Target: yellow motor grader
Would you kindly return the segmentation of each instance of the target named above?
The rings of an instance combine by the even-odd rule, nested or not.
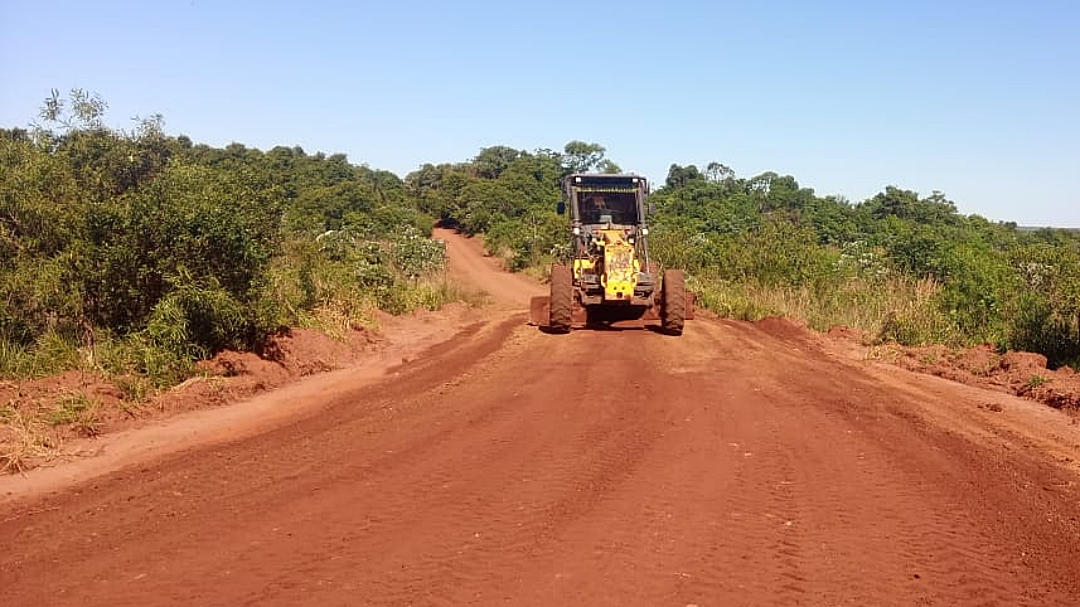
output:
[[[685,320],[693,317],[693,296],[685,290],[683,271],[674,269],[665,270],[661,279],[656,264],[650,260],[647,243],[649,232],[646,221],[648,186],[646,178],[635,175],[571,174],[563,180],[563,199],[558,206],[559,215],[569,213],[571,221],[571,262],[551,265],[550,296],[532,298],[530,309],[531,322],[553,332],[568,333],[574,326],[604,324],[626,320],[659,320],[663,330],[670,334],[681,335]]]

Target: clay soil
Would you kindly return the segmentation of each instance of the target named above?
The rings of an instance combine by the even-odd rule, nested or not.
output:
[[[131,394],[136,382],[73,370],[41,379],[0,382],[0,404],[6,414],[0,427],[0,474],[21,472],[41,466],[53,466],[106,449],[112,435],[185,413],[235,403],[327,371],[373,366],[384,369],[388,358],[397,362],[429,346],[432,340],[444,339],[469,322],[475,322],[477,315],[464,304],[453,304],[436,313],[423,310],[400,318],[379,314],[377,329],[351,329],[338,339],[314,330],[297,328],[273,337],[264,355],[247,352],[226,351],[196,365],[198,374],[179,385],[158,392],[145,385],[146,396],[138,397]],[[29,440],[28,432],[40,447],[18,459],[7,455],[17,453],[20,441]],[[62,416],[63,408],[80,407],[73,420]]]
[[[1080,414],[1080,374],[1068,366],[1052,369],[1048,369],[1046,356],[1033,353],[1011,351],[999,354],[992,346],[985,345],[973,348],[957,350],[939,346],[905,347],[889,346],[878,349],[876,355],[910,370],[936,375],[958,382],[1006,392],[1026,397],[1073,414]]]
[[[72,463],[66,477],[45,469],[0,480],[0,605],[698,605],[1080,605],[1080,430],[1067,414],[1028,399],[852,356],[833,341],[776,318],[756,324],[699,317],[677,338],[637,327],[548,335],[524,324],[528,298],[544,289],[524,278],[501,273],[474,242],[442,232],[450,245],[453,274],[491,293],[493,306],[456,329],[410,342],[425,348],[364,372],[334,371],[226,408],[198,412],[197,431],[159,448]],[[145,445],[145,429],[126,439]]]

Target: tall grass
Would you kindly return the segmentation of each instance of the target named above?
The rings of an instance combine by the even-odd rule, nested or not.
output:
[[[28,345],[20,344],[0,337],[0,378],[38,378],[68,370],[87,368],[87,356],[75,339],[55,331],[49,331],[41,336],[35,343]]]
[[[929,279],[919,280],[900,277],[879,281],[856,279],[830,282],[813,286],[767,285],[752,281],[735,282],[712,279],[691,279],[690,288],[696,292],[698,305],[725,317],[754,321],[770,316],[782,316],[804,320],[810,328],[824,331],[838,324],[859,329],[879,340],[891,340],[910,345],[922,343],[962,343],[964,337],[939,305],[941,285]]]

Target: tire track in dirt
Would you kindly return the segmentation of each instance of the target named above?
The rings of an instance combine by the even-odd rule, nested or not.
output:
[[[209,486],[199,483],[200,469],[186,466],[186,453],[169,459],[165,472],[156,467],[119,474],[100,483],[100,487],[118,486],[136,506],[115,515],[105,499],[98,499],[98,483],[85,492],[90,503],[81,513],[94,523],[105,514],[116,527],[136,526],[145,521],[170,528],[173,538],[146,546],[148,555],[135,554],[119,568],[169,573],[171,562],[191,560],[205,542],[205,536],[190,532],[183,520],[194,510],[210,505],[221,515],[203,523],[201,531],[225,538],[253,512],[266,513],[266,524],[252,531],[258,536],[301,523],[318,520],[314,504],[320,504],[320,492],[356,470],[347,459],[344,466],[324,467],[326,458],[357,455],[368,460],[360,469],[391,465],[395,449],[359,452],[358,436],[379,436],[391,431],[400,414],[424,406],[426,398],[400,398],[407,390],[428,387],[438,390],[460,378],[452,373],[456,365],[462,373],[466,367],[452,358],[437,366],[430,362],[415,366],[417,371],[406,376],[403,384],[390,379],[376,390],[371,408],[359,409],[346,400],[330,407],[322,415],[298,421],[298,425],[267,434],[241,450],[232,446],[213,451],[202,472],[217,477]],[[471,356],[483,355],[503,343],[502,333],[521,322],[515,319],[494,329],[476,345],[453,349],[441,346],[433,350],[432,357],[458,356],[475,363]],[[96,541],[93,537],[65,538],[61,548],[74,549]],[[91,578],[108,576],[108,569],[96,567],[92,560],[86,565]],[[336,499],[325,506],[329,511],[350,512],[349,506]],[[207,566],[205,573],[210,580],[228,567]],[[265,559],[265,537],[254,553]],[[247,545],[246,538],[228,542],[231,546]],[[231,547],[223,552],[243,555],[245,551]],[[53,509],[67,510],[63,497]],[[171,506],[173,502],[187,502],[187,508]],[[31,527],[19,530],[25,535],[35,530]],[[288,450],[273,447],[288,444]],[[118,543],[105,548],[118,549]]]
[[[438,452],[415,460],[415,466],[430,468],[432,461],[438,469],[420,475],[399,467],[394,473],[430,479],[393,501],[379,503],[377,520],[391,519],[409,527],[409,535],[417,536],[415,541],[402,542],[381,556],[387,571],[404,571],[385,580],[385,597],[381,604],[399,604],[410,599],[414,586],[423,583],[428,604],[458,604],[469,598],[454,594],[455,588],[468,587],[471,581],[497,571],[507,552],[522,552],[539,543],[550,528],[588,506],[580,496],[590,496],[617,474],[612,462],[624,463],[642,449],[643,437],[611,429],[607,424],[582,426],[573,436],[524,436],[540,417],[551,414],[550,403],[572,402],[556,392],[554,399],[521,398],[509,417],[487,416],[482,420],[471,419],[468,431],[480,434],[470,442],[480,449],[457,459]],[[548,454],[545,462],[535,448],[516,456],[501,449],[492,453],[481,447],[493,436],[506,436],[504,425],[515,426],[515,439],[506,442],[521,444],[537,438],[550,445],[552,440],[560,440],[564,448]],[[468,479],[475,471],[488,482],[504,483],[508,490],[502,495],[493,497],[473,483],[442,485],[450,471],[457,479]],[[412,509],[427,513],[437,504],[441,507],[436,517],[416,522]],[[463,386],[458,394],[462,399],[474,399],[470,386]],[[401,538],[404,534],[402,529],[384,529],[376,531]],[[430,526],[433,531],[445,530],[437,535],[421,531]],[[363,542],[371,538],[355,537],[349,541]],[[518,375],[522,369],[513,367],[509,374]],[[454,534],[444,531],[456,526]]]
[[[856,369],[849,369],[845,378],[849,390],[831,402],[821,397],[836,388],[818,374],[828,358],[812,350],[785,362],[783,373],[773,373],[776,384],[811,407],[849,423],[848,432],[861,440],[854,442],[834,441],[829,453],[857,446],[857,467],[830,469],[828,459],[806,469],[816,473],[812,484],[842,477],[848,483],[838,488],[858,488],[858,493],[848,490],[832,509],[863,505],[863,520],[846,518],[844,527],[863,526],[866,530],[853,536],[871,537],[875,526],[887,531],[888,543],[867,549],[882,554],[900,547],[899,554],[911,562],[911,567],[895,569],[891,580],[916,579],[921,586],[933,586],[925,595],[946,599],[953,604],[965,604],[975,599],[991,604],[1043,604],[1058,593],[1050,586],[1028,590],[1032,597],[1011,595],[1019,570],[1031,567],[1021,559],[1021,552],[995,538],[990,530],[999,526],[993,516],[995,509],[986,507],[986,487],[969,476],[971,468],[956,466],[959,457],[993,459],[986,449],[933,426],[919,415],[919,404],[897,397],[901,390],[885,390]],[[800,365],[806,369],[803,381],[790,381]],[[891,468],[890,475],[881,475],[881,466],[869,466],[877,461]],[[815,435],[837,425],[831,422],[812,431]],[[1066,558],[1064,573],[1077,570]],[[897,432],[896,419],[906,432]],[[1003,499],[1001,505],[1016,507]],[[999,536],[1008,530],[998,528]],[[878,568],[889,565],[879,561]],[[1032,519],[1041,515],[1031,512]]]

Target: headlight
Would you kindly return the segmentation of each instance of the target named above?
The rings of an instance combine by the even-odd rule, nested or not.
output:
[[[576,226],[572,228],[572,233],[576,236],[580,235],[581,231],[580,227],[576,227]]]
[[[641,235],[646,236],[647,236],[649,232],[648,228],[644,228],[643,226],[640,231]]]

